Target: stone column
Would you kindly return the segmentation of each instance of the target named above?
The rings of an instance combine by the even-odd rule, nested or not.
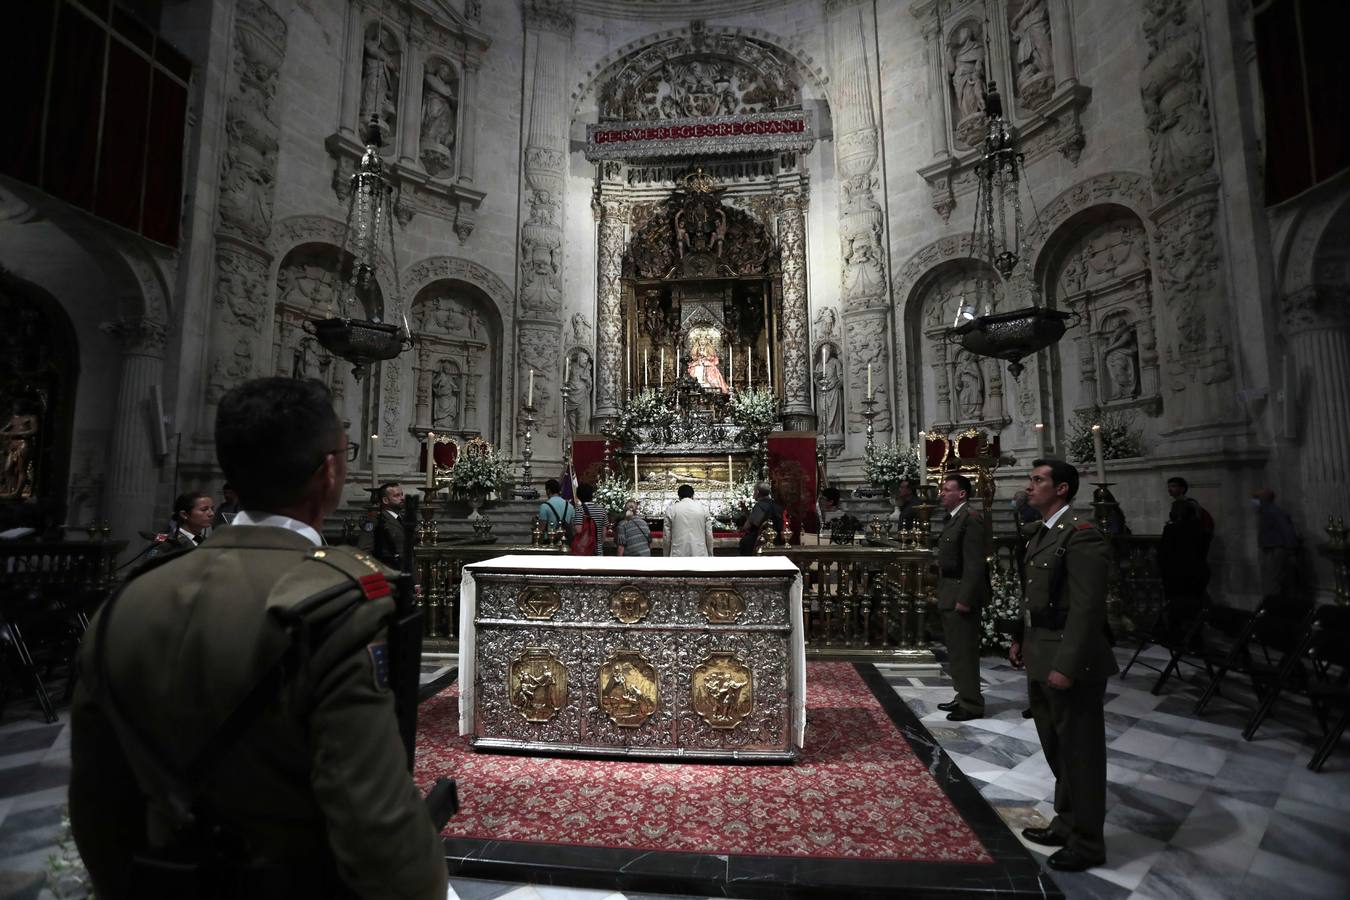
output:
[[[212,427],[215,405],[229,388],[253,376],[261,366],[255,362],[274,291],[270,281],[271,255],[267,249],[272,227],[273,200],[280,126],[275,106],[278,74],[286,50],[286,22],[262,0],[240,0],[236,18],[226,114],[223,160],[218,190],[214,281],[206,396],[201,427],[207,434]]]
[[[616,186],[602,183],[602,187],[593,208],[599,220],[597,280],[598,315],[597,320],[597,365],[596,369],[594,427],[602,430],[618,415],[620,403],[623,324],[621,310],[621,278],[627,208],[622,199],[606,192]]]
[[[834,109],[836,132],[836,155],[841,187],[839,219],[840,252],[843,260],[841,298],[846,340],[846,366],[849,393],[860,402],[849,404],[847,428],[851,433],[864,430],[861,401],[865,398],[867,365],[872,365],[877,416],[873,426],[879,441],[887,441],[891,430],[892,366],[887,313],[891,303],[883,237],[885,226],[883,210],[876,197],[881,188],[877,175],[880,135],[875,125],[872,68],[867,53],[866,23],[873,17],[871,0],[828,0],[831,64],[835,74]]]
[[[787,185],[781,196],[781,209],[778,228],[783,282],[782,328],[779,336],[782,372],[784,427],[789,430],[812,431],[816,430],[816,416],[811,400],[808,323],[809,319],[806,271],[805,214],[808,194],[803,176],[799,175],[780,180],[780,185]]]
[[[465,57],[461,73],[460,100],[462,129],[456,138],[459,152],[459,182],[473,183],[475,170],[477,133],[476,124],[476,85],[481,59],[473,54]]]
[[[532,445],[536,465],[548,467],[561,456],[561,370],[563,223],[562,195],[565,186],[569,111],[566,102],[568,62],[574,23],[569,4],[548,0],[525,0],[526,60],[533,56],[527,134],[523,163],[524,184],[519,252],[521,270],[518,301],[515,376],[516,438],[524,433],[522,406],[526,403],[530,371],[535,373],[535,402],[538,431]]]
[[[934,23],[924,30],[929,69],[930,88],[928,92],[928,122],[930,130],[930,142],[934,161],[946,159],[950,154],[948,136],[951,130],[947,120],[948,111],[947,96],[947,75],[943,58],[942,37]]]
[[[137,547],[136,532],[145,529],[158,530],[153,520],[157,479],[156,461],[153,454],[152,429],[163,426],[154,420],[155,410],[151,400],[153,387],[161,384],[165,351],[166,329],[162,322],[141,318],[104,322],[99,328],[118,342],[122,351],[122,366],[119,380],[114,430],[112,436],[106,502],[110,523],[115,537],[129,540],[129,547]]]
[[[426,50],[424,45],[419,43],[410,45],[405,49],[400,101],[402,110],[399,125],[399,152],[398,159],[401,164],[421,168],[420,157],[420,136],[424,70]]]
[[[1053,63],[1056,83],[1056,92],[1071,87],[1077,83],[1075,61],[1073,51],[1073,39],[1069,0],[1047,0],[1047,6],[1050,21]]]
[[[1285,385],[1286,403],[1293,403],[1299,411],[1302,452],[1298,467],[1302,474],[1304,504],[1308,528],[1319,530],[1330,514],[1346,515],[1345,498],[1350,497],[1350,435],[1345,426],[1350,417],[1350,299],[1324,287],[1312,286],[1283,298],[1282,307],[1293,384]],[[1323,535],[1309,535],[1318,543]]]

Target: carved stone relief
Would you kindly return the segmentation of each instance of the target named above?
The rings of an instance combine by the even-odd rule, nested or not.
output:
[[[1148,59],[1141,72],[1141,90],[1148,134],[1154,191],[1161,199],[1174,196],[1208,177],[1214,157],[1214,151],[1207,93],[1204,81],[1204,55],[1199,28],[1188,20],[1186,0],[1148,0],[1145,5],[1143,31],[1149,48]]]
[[[770,111],[799,104],[801,95],[790,64],[772,45],[737,33],[709,34],[696,22],[691,34],[673,37],[650,45],[624,59],[618,68],[609,73],[597,92],[601,119],[629,121],[695,117]]]
[[[863,401],[867,396],[868,371],[871,366],[873,393],[877,415],[873,421],[874,433],[884,435],[891,431],[891,404],[889,394],[889,358],[888,323],[884,314],[869,313],[847,318],[845,324],[847,335],[847,393],[851,404],[848,423],[849,431],[855,433],[864,431],[866,422],[862,414],[864,408]]]
[[[418,292],[410,317],[418,342],[418,364],[415,384],[417,425],[441,433],[456,434],[466,437],[480,435],[491,440],[494,432],[492,420],[492,374],[496,364],[491,355],[493,346],[499,344],[491,312],[462,287],[433,282]]]
[[[286,25],[277,14],[259,0],[246,0],[241,4],[236,26],[232,66],[236,79],[234,92],[227,101],[225,119],[226,140],[221,171],[218,210],[221,231],[255,240],[265,239],[271,227],[275,172],[277,161],[279,127],[273,107],[277,88],[278,71],[284,56]]]

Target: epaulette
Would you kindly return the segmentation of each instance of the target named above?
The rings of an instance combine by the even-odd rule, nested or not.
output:
[[[1081,522],[1075,526],[1076,530],[1088,530],[1096,528],[1092,523],[1088,522]]]
[[[167,552],[153,556],[143,561],[128,574],[125,581],[129,582],[161,566],[166,563],[181,557],[196,548],[193,547],[178,547]]]
[[[302,617],[324,606],[331,600],[348,593],[353,585],[360,589],[363,600],[376,600],[393,594],[386,571],[373,557],[349,547],[326,546],[313,548],[305,554],[303,564],[295,567],[276,583],[269,595],[267,604],[270,609],[284,611],[284,617]]]

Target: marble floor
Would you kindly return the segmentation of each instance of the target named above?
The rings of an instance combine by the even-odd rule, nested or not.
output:
[[[1252,699],[1249,692],[1225,689],[1200,718],[1190,713],[1200,688],[1193,682],[1172,681],[1161,697],[1149,694],[1153,674],[1138,668],[1126,679],[1113,679],[1107,690],[1108,768],[1107,865],[1086,873],[1053,875],[1068,898],[1152,898],[1342,898],[1350,895],[1350,769],[1350,735],[1318,775],[1304,768],[1314,744],[1315,721],[1292,704],[1283,704],[1250,743],[1240,736]],[[881,668],[885,677],[1013,830],[1043,822],[1050,812],[1053,784],[1031,722],[1020,718],[1025,699],[1024,676],[993,657],[982,666],[989,718],[950,724],[935,705],[952,697],[951,683],[943,673]],[[45,725],[35,703],[12,697],[0,721],[0,898],[84,897],[78,885],[54,876],[51,859],[61,854],[62,820],[69,769],[69,731],[65,711],[57,723]],[[612,892],[454,878],[447,898],[470,900],[596,900],[624,897]],[[430,690],[451,672],[449,660],[427,665],[423,681]]]

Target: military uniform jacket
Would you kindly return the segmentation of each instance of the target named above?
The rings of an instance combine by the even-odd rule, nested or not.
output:
[[[945,523],[938,539],[937,560],[940,576],[937,589],[938,609],[944,611],[954,610],[958,602],[976,610],[987,603],[991,595],[982,517],[966,503]]]
[[[397,570],[402,568],[402,551],[404,544],[404,530],[401,515],[388,508],[381,509],[375,521],[371,553],[377,560]]]
[[[1106,633],[1106,600],[1109,557],[1105,539],[1098,528],[1066,511],[1052,528],[1038,527],[1028,543],[1026,554],[1026,586],[1023,607],[1021,649],[1029,678],[1046,682],[1052,670],[1077,680],[1103,680],[1119,670]],[[1057,607],[1065,615],[1063,628],[1049,628],[1032,625],[1033,615],[1038,620],[1050,608],[1052,575],[1058,549],[1063,546],[1065,567]]]
[[[155,787],[164,769],[122,742],[105,707],[111,692],[123,716],[168,765],[185,766],[219,731],[221,724],[292,642],[278,614],[326,591],[331,595],[304,616],[309,636],[294,674],[242,736],[225,749],[202,786],[201,801],[216,819],[242,838],[253,861],[305,866],[332,865],[361,898],[444,898],[447,880],[443,847],[408,771],[381,656],[385,625],[394,608],[382,566],[349,548],[316,547],[300,534],[277,527],[226,527],[198,547],[139,576],[94,619],[80,650],[81,677],[73,700],[70,811],[74,837],[102,898],[125,897],[125,868],[135,851],[167,843],[172,819]]]

